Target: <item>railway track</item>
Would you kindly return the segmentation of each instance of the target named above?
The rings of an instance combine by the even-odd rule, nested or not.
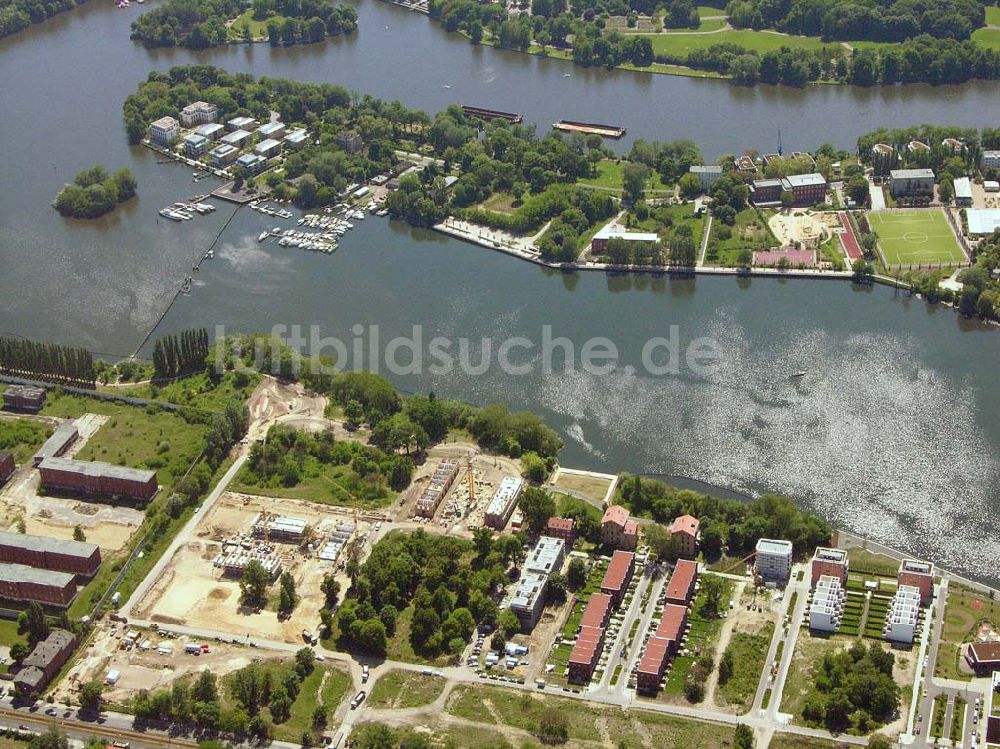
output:
[[[43,731],[54,725],[65,730],[118,741],[134,742],[151,747],[197,747],[197,742],[190,739],[170,736],[124,728],[119,728],[103,724],[84,721],[72,718],[65,718],[59,715],[52,716],[29,713],[0,707],[0,720],[26,725],[33,730],[37,728]]]

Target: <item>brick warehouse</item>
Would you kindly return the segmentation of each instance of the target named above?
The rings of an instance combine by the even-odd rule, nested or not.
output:
[[[149,470],[135,469],[98,462],[87,462],[61,458],[45,458],[39,465],[42,486],[46,489],[76,493],[116,497],[138,501],[148,501],[157,493],[156,472]]]
[[[6,409],[36,413],[43,407],[46,397],[46,392],[43,388],[27,385],[7,385],[3,393],[3,402]]]
[[[77,589],[74,574],[39,569],[19,564],[0,564],[0,597],[13,601],[36,602],[61,607],[67,606],[76,595]]]
[[[58,539],[42,536],[19,534],[0,531],[0,563],[21,564],[37,568],[89,577],[96,573],[101,563],[100,549],[96,544]]]

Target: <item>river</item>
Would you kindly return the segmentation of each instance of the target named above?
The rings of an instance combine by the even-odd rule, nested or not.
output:
[[[993,330],[883,288],[859,290],[843,282],[716,278],[677,280],[555,273],[450,239],[372,217],[359,225],[330,257],[256,243],[256,233],[278,222],[243,209],[219,241],[216,259],[203,264],[192,291],[171,308],[157,333],[197,325],[237,330],[270,329],[273,324],[318,325],[322,335],[352,339],[352,326],[377,326],[384,342],[421,324],[424,334],[497,341],[520,335],[538,342],[544,325],[578,345],[598,335],[618,345],[623,363],[638,364],[643,343],[676,325],[682,345],[709,336],[722,354],[715,372],[656,376],[623,368],[604,376],[558,365],[549,374],[537,365],[526,375],[503,374],[496,366],[475,377],[459,372],[392,375],[398,385],[480,403],[499,401],[540,413],[564,434],[566,465],[683,475],[741,491],[785,491],[838,525],[921,554],[963,573],[995,581],[1000,513],[1000,406],[995,396],[1000,360]],[[708,157],[752,146],[773,150],[779,127],[786,148],[813,148],[825,140],[849,149],[858,135],[881,124],[954,123],[978,127],[996,121],[1000,107],[994,84],[861,90],[835,86],[739,89],[725,82],[582,69],[566,63],[474,46],[445,33],[423,16],[372,0],[361,1],[358,36],[290,50],[237,46],[195,54],[184,50],[148,51],[129,41],[127,28],[140,6],[125,11],[96,1],[0,43],[5,86],[0,128],[5,157],[0,176],[0,331],[86,346],[110,356],[131,354],[168,305],[180,283],[234,210],[231,206],[179,226],[156,217],[158,208],[216,185],[192,184],[188,168],[157,164],[154,153],[125,143],[120,102],[150,70],[196,60],[242,71],[336,83],[432,111],[454,101],[519,111],[543,128],[560,117],[622,122],[632,138],[694,137]],[[134,170],[140,198],[96,223],[63,220],[49,206],[55,194],[76,172],[96,162]]]

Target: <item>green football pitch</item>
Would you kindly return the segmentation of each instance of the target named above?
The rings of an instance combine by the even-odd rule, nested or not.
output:
[[[959,264],[967,260],[941,208],[922,208],[897,210],[875,211],[868,213],[868,220],[872,230],[876,232],[886,264],[890,266],[904,266],[926,264]]]

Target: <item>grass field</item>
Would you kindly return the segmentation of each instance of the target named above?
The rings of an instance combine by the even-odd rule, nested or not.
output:
[[[685,57],[692,51],[706,49],[714,45],[725,43],[735,44],[753,51],[764,53],[786,47],[797,49],[816,50],[826,47],[837,49],[843,49],[838,43],[825,43],[817,37],[810,37],[786,35],[764,31],[730,29],[716,33],[664,33],[648,35],[652,42],[654,54],[662,54],[674,57]]]
[[[868,219],[872,229],[877,233],[886,264],[890,266],[928,264],[957,264],[967,260],[941,208],[924,208],[919,209],[892,211],[876,211],[868,213]]]
[[[1000,29],[981,28],[972,33],[972,40],[983,46],[991,49],[1000,51]],[[998,10],[988,8],[987,13],[991,10]],[[1000,22],[999,18],[994,24]]]
[[[19,465],[27,461],[37,450],[52,432],[52,428],[46,424],[20,418],[0,419],[0,450],[11,450],[14,454],[15,463]]]
[[[790,734],[776,734],[772,739],[769,745],[769,749],[848,749],[853,745],[842,742],[838,742],[815,738],[800,736],[794,736]]]
[[[431,704],[443,691],[446,682],[441,678],[403,670],[393,670],[378,679],[371,691],[368,703],[370,707],[401,709],[421,706]]]
[[[252,37],[256,39],[268,37],[267,24],[272,21],[281,26],[284,20],[284,16],[276,15],[272,16],[262,21],[254,19],[252,9],[249,9],[235,19],[228,29],[228,38],[234,41],[242,41],[244,38],[243,30],[245,26],[249,27]]]
[[[759,683],[774,630],[774,624],[769,622],[758,634],[738,632],[733,635],[726,650],[733,658],[733,669],[731,677],[725,683],[720,685],[718,694],[722,699],[718,702],[729,705],[738,705],[744,710],[748,709],[752,703]]]
[[[617,194],[622,192],[622,178],[624,162],[611,159],[603,159],[596,164],[596,177],[578,180],[580,184],[611,191]],[[646,187],[646,191],[662,191],[668,189],[662,183],[657,173],[653,171]]]
[[[949,585],[944,614],[944,622],[938,655],[935,665],[935,676],[969,681],[970,676],[962,673],[958,670],[961,643],[972,641],[980,621],[988,621],[1000,628],[1000,604],[987,596],[957,583]]]
[[[986,5],[985,11],[986,23],[989,25],[1000,26],[1000,6],[994,5]]]

